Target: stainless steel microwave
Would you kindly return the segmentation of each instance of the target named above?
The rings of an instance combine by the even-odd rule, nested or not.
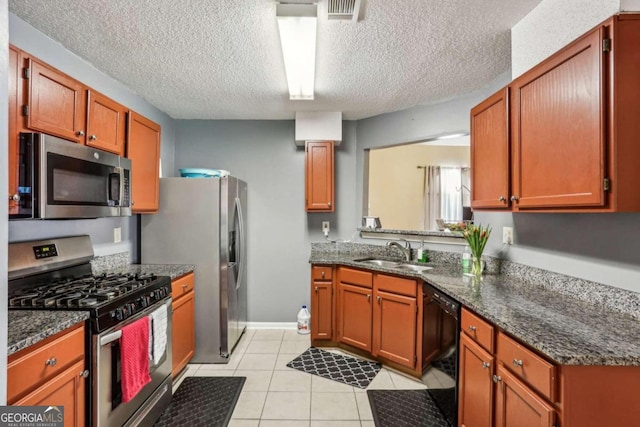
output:
[[[18,177],[18,193],[11,196],[18,204],[17,213],[9,215],[9,219],[59,219],[131,216],[130,180],[131,174],[131,161],[117,155],[41,133],[20,133]]]

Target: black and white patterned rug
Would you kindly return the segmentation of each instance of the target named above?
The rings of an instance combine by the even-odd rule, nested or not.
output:
[[[173,395],[171,404],[163,413],[155,424],[156,427],[167,427],[196,426],[200,427],[227,426],[231,418],[234,408],[246,379],[245,377],[186,377]]]
[[[311,347],[285,366],[301,371],[336,381],[363,389],[367,387],[381,369],[381,364],[360,359],[353,357],[336,354],[313,347]]]
[[[429,394],[428,390],[367,390],[367,393],[376,427],[452,427],[442,414]]]

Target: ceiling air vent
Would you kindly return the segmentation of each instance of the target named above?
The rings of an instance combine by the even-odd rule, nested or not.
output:
[[[361,0],[327,0],[327,5],[328,19],[332,20],[336,19],[343,20],[348,20],[357,21],[359,13],[360,8]]]

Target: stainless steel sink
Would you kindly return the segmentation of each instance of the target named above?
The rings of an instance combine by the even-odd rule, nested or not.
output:
[[[353,261],[358,262],[359,262],[371,264],[383,267],[394,268],[396,268],[400,263],[396,261],[372,258],[366,258],[362,259],[357,259]]]
[[[433,267],[427,266],[423,266],[412,264],[406,263],[402,261],[396,261],[373,258],[355,259],[354,261],[357,262],[366,263],[383,267],[392,268],[410,271],[415,272],[421,272],[433,269]]]
[[[422,266],[411,264],[398,264],[395,268],[417,272],[422,272],[433,269],[433,267],[427,266]]]

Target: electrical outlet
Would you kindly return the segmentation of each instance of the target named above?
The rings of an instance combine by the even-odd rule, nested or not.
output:
[[[503,236],[502,240],[504,244],[507,244],[512,245],[513,243],[513,228],[511,227],[503,227]]]
[[[113,229],[114,243],[118,243],[121,242],[121,228],[119,227]]]
[[[325,236],[328,236],[330,229],[330,222],[328,221],[323,221],[322,224],[322,230]]]

